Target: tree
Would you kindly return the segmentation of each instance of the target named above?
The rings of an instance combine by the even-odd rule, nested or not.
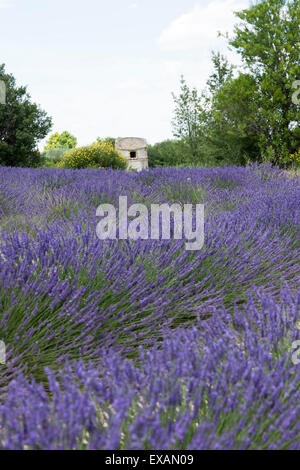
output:
[[[190,149],[186,143],[180,140],[165,140],[167,141],[160,142],[153,145],[149,145],[147,150],[148,154],[149,167],[155,167],[160,166],[165,167],[169,167],[181,165],[187,165],[191,163],[190,154]]]
[[[292,100],[294,82],[300,77],[300,67],[299,63],[300,51],[300,5],[299,0],[263,0],[247,9],[235,14],[243,22],[235,27],[234,36],[229,42],[241,56],[250,74],[256,82],[259,99],[257,103],[257,113],[253,115],[253,127],[256,127],[261,155],[267,152],[271,159],[272,163],[279,164],[283,162],[289,153],[296,148],[300,116],[300,105]]]
[[[99,137],[95,140],[98,142],[110,143],[114,146],[115,146],[116,138],[112,137],[108,137],[104,138]]]
[[[31,98],[27,91],[27,87],[17,87],[15,78],[12,75],[5,72],[4,64],[0,66],[0,79],[5,83],[6,91],[6,100],[5,104],[0,104],[0,164],[10,166],[38,166],[40,162],[40,155],[37,146],[38,141],[46,136],[51,128],[52,124],[51,119],[39,106],[31,102]]]
[[[183,76],[181,76],[180,83],[180,93],[177,97],[173,92],[172,94],[175,105],[174,118],[172,122],[173,130],[173,135],[187,144],[190,150],[191,161],[198,162],[201,158],[201,139],[203,135],[206,118],[206,113],[203,104],[203,99],[195,88],[190,89],[187,84]]]
[[[212,99],[216,93],[220,91],[220,90],[227,81],[233,79],[233,73],[235,66],[231,65],[228,61],[226,57],[218,52],[216,53],[212,50],[211,56],[214,69],[212,73],[207,81],[207,86],[210,93]]]
[[[222,163],[242,165],[247,163],[247,161],[254,161],[258,159],[260,155],[258,133],[264,124],[263,119],[259,111],[260,105],[260,94],[255,80],[251,75],[240,73],[237,78],[228,78],[213,97],[211,111],[211,118],[207,128],[206,139],[206,146],[208,154],[218,163]]]
[[[253,130],[246,129],[247,117],[252,109],[253,91],[256,87],[251,78],[241,75],[235,80],[233,74],[235,67],[228,62],[227,58],[218,52],[212,51],[212,58],[213,70],[206,84],[206,90],[201,94],[204,96],[206,105],[206,123],[202,143],[202,147],[206,164],[243,164],[250,159],[255,159],[257,152],[256,138],[253,139]]]
[[[45,151],[55,149],[71,149],[77,146],[77,138],[71,134],[67,131],[65,131],[60,134],[57,132],[51,135],[44,149]]]
[[[212,51],[212,61],[214,68],[212,73],[208,80],[206,89],[200,95],[195,88],[190,90],[181,76],[181,94],[177,98],[173,93],[173,97],[176,104],[175,117],[173,124],[174,135],[180,139],[190,150],[190,156],[187,160],[185,151],[185,157],[181,163],[188,163],[207,165],[216,163],[221,164],[231,162],[236,160],[233,156],[233,146],[235,151],[234,156],[237,152],[237,144],[233,145],[232,138],[228,136],[226,144],[224,140],[225,127],[220,114],[216,112],[216,108],[214,104],[215,98],[225,84],[232,79],[233,75],[234,66],[230,65],[226,58],[218,52]],[[165,147],[161,149],[165,152]]]

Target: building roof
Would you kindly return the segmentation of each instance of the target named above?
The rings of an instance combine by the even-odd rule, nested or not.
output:
[[[115,147],[119,150],[128,150],[128,151],[132,150],[136,150],[143,149],[147,147],[147,143],[145,139],[136,137],[127,137],[123,138],[120,138],[116,139]]]

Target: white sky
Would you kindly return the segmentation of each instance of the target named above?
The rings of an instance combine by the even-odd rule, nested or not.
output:
[[[172,137],[171,124],[173,108],[172,91],[178,92],[180,74],[183,74],[190,85],[202,89],[211,71],[210,50],[224,52],[233,63],[239,63],[237,56],[228,50],[226,41],[217,35],[218,31],[231,33],[237,20],[232,13],[248,6],[250,0],[84,0],[0,0],[0,63],[6,63],[6,70],[14,75],[19,85],[28,85],[28,90],[34,100],[53,117],[53,132],[67,130],[77,136],[79,145],[91,143],[99,136],[140,136],[152,143]]]

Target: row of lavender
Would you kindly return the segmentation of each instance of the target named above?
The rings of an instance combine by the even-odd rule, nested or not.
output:
[[[0,339],[6,344],[6,364],[0,365],[0,448],[101,448],[106,449],[175,448],[300,448],[300,401],[299,366],[291,360],[291,345],[300,338],[299,287],[299,181],[269,167],[254,166],[250,168],[185,169],[154,169],[137,174],[119,171],[0,169]],[[129,203],[180,202],[203,202],[205,206],[205,245],[200,252],[186,252],[183,240],[139,241],[99,241],[95,234],[97,206],[104,201],[117,205],[119,195],[127,195]]]

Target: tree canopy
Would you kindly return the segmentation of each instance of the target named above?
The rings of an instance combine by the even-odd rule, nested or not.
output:
[[[6,73],[4,63],[0,67],[0,80],[5,83],[6,93],[6,99],[4,104],[0,104],[0,164],[8,166],[37,166],[40,162],[40,154],[37,148],[37,143],[47,135],[52,125],[52,119],[38,105],[31,102],[31,98],[25,86],[17,86],[14,76]]]
[[[178,98],[173,95],[175,103],[175,117],[173,121],[173,136],[189,143],[191,155],[196,163],[212,159],[217,163],[227,163],[244,164],[248,161],[268,161],[277,165],[283,165],[290,154],[298,150],[300,143],[300,102],[298,98],[300,87],[300,40],[300,0],[263,0],[235,14],[240,22],[235,26],[233,38],[229,39],[229,45],[240,54],[244,67],[234,75],[234,67],[229,64],[226,58],[219,53],[212,53],[213,71],[207,82],[207,90],[200,93],[194,88],[189,88],[182,76],[181,81],[181,92]]]
[[[67,131],[65,131],[60,134],[57,132],[51,135],[44,149],[45,151],[55,149],[71,149],[77,146],[77,138]]]

